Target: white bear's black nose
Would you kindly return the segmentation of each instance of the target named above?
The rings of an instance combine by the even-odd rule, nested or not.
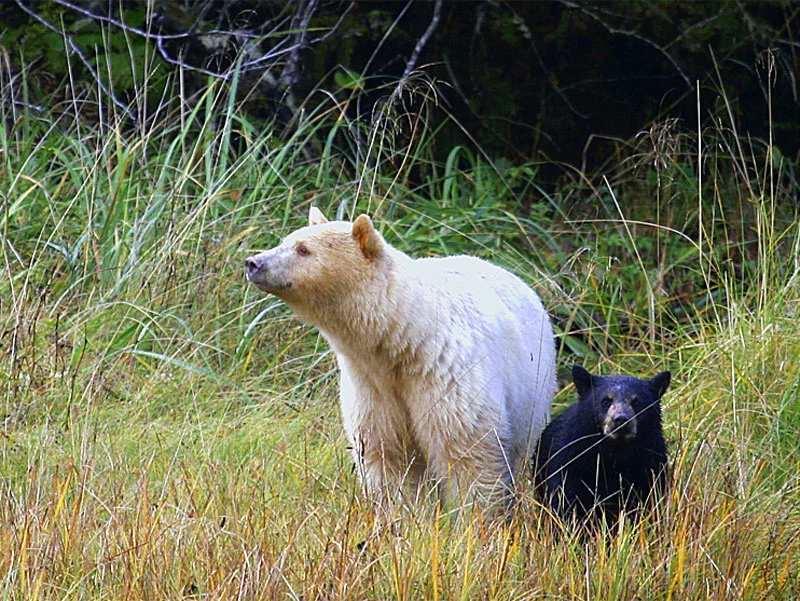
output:
[[[263,266],[262,262],[258,256],[252,256],[245,259],[245,263],[248,277],[249,278],[259,272]]]

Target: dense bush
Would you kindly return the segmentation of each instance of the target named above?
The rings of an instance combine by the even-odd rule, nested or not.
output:
[[[26,95],[44,107],[93,100],[125,107],[131,120],[148,121],[166,98],[188,97],[206,87],[209,77],[235,82],[242,106],[266,126],[293,127],[301,109],[324,101],[314,90],[335,94],[350,117],[369,122],[385,94],[385,88],[418,69],[437,82],[443,104],[435,119],[443,124],[437,156],[442,161],[453,145],[478,143],[493,156],[504,156],[516,162],[544,157],[592,169],[606,162],[625,141],[652,123],[674,118],[689,132],[712,123],[722,96],[727,98],[739,131],[765,140],[771,134],[774,146],[787,156],[797,158],[800,105],[795,78],[800,17],[790,1],[689,3],[679,1],[603,2],[562,0],[551,2],[342,2],[247,0],[164,2],[20,1],[0,7],[5,27],[0,43],[17,73],[25,65]],[[136,96],[147,73],[147,103]],[[180,93],[168,82],[180,76]],[[560,173],[547,165],[549,181]]]

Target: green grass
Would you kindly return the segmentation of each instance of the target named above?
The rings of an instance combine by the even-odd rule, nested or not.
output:
[[[441,165],[431,158],[436,133],[415,120],[390,131],[385,120],[354,135],[335,96],[308,113],[285,140],[259,129],[240,114],[229,90],[212,85],[203,98],[150,129],[123,130],[109,114],[100,126],[69,116],[17,112],[2,115],[15,126],[2,130],[0,330],[0,599],[795,599],[800,597],[800,452],[799,219],[791,212],[799,184],[791,167],[729,129],[701,132],[702,145],[718,153],[698,159],[698,135],[674,134],[666,151],[640,140],[606,179],[573,172],[554,192],[536,187],[537,165],[513,166],[458,148]],[[469,252],[507,266],[537,287],[556,321],[562,368],[578,360],[594,370],[648,375],[671,368],[674,383],[663,404],[674,483],[655,519],[590,538],[554,530],[527,483],[521,482],[517,510],[509,522],[495,523],[476,512],[437,516],[432,507],[400,508],[391,524],[376,519],[354,476],[338,413],[335,362],[326,344],[273,298],[263,296],[243,281],[242,259],[301,225],[311,202],[331,214],[370,211],[390,242],[416,255]],[[574,397],[569,386],[555,399],[556,412]],[[421,85],[417,100],[428,107],[430,89]],[[520,200],[533,203],[529,215],[514,210]]]

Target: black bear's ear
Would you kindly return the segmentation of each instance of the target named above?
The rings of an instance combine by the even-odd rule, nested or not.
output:
[[[670,384],[671,378],[671,374],[669,371],[665,371],[652,378],[649,382],[650,388],[655,399],[660,399],[666,392]]]
[[[580,365],[574,365],[572,371],[573,381],[579,396],[583,396],[591,391],[593,387],[592,382],[593,378],[592,374]]]

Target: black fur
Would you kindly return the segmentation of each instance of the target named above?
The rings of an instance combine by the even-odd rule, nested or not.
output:
[[[626,376],[594,376],[577,364],[573,369],[573,378],[579,399],[548,425],[541,437],[534,460],[535,481],[545,503],[563,519],[582,519],[615,521],[622,510],[629,512],[635,511],[652,495],[655,499],[663,493],[666,485],[666,445],[662,431],[660,400],[670,384],[671,372],[663,372],[651,379],[644,380]]]

